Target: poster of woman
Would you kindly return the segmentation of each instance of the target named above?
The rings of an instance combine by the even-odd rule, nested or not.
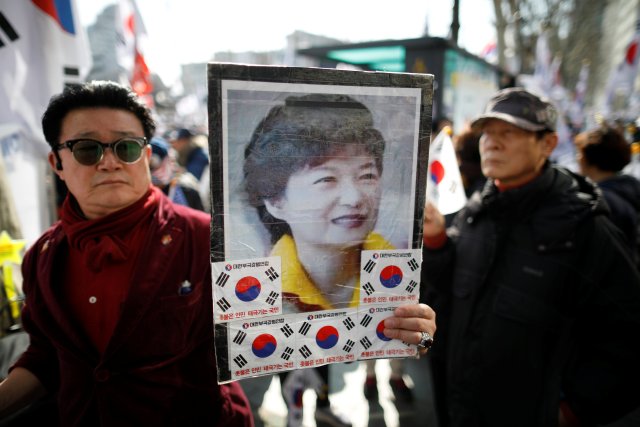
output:
[[[396,287],[403,280],[409,284],[419,277],[421,230],[430,119],[432,76],[331,70],[209,64],[210,147],[212,170],[212,249],[214,297],[218,309],[216,332],[227,337],[215,341],[228,346],[238,335],[232,323],[265,316],[283,316],[287,324],[298,325],[296,313],[339,312],[341,317],[359,319],[357,309],[366,303],[408,302],[417,302],[417,291],[407,296],[408,286]],[[278,342],[277,336],[271,335],[269,342]],[[404,272],[399,262],[407,264]]]

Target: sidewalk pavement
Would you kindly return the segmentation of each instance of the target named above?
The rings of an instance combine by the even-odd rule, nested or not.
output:
[[[330,401],[336,412],[343,415],[352,422],[353,427],[407,427],[419,425],[426,427],[438,427],[434,407],[431,374],[427,358],[417,359],[405,359],[405,380],[413,390],[414,400],[410,403],[400,402],[395,400],[388,381],[390,373],[389,360],[379,359],[376,364],[376,373],[378,384],[379,397],[377,402],[368,402],[364,396],[363,389],[365,378],[365,364],[358,362],[347,364],[336,364],[330,366]],[[250,379],[240,381],[254,409],[254,416],[256,420],[256,427],[286,427],[286,407],[280,391],[280,383],[277,375]],[[307,390],[303,396],[304,412],[303,427],[316,427],[314,416],[316,395],[312,390]]]

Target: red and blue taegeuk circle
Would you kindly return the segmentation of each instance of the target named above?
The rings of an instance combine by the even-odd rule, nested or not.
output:
[[[272,335],[268,334],[261,334],[254,339],[252,345],[252,351],[256,357],[261,358],[266,358],[272,355],[275,351],[277,347],[277,341]]]
[[[241,279],[236,283],[235,290],[236,295],[241,301],[248,302],[255,300],[259,295],[261,291],[261,285],[259,280],[254,277],[250,276],[246,276]]]
[[[387,288],[394,288],[402,282],[403,276],[402,270],[398,267],[394,265],[389,265],[382,269],[380,273],[380,281],[383,286]]]
[[[339,337],[339,334],[336,328],[332,326],[322,326],[316,334],[316,341],[317,345],[323,349],[330,349],[334,347],[338,341]]]
[[[440,161],[436,160],[435,160],[431,163],[430,168],[430,177],[432,181],[436,184],[438,184],[443,180],[445,173],[445,171],[444,167]]]
[[[384,324],[384,320],[383,320],[379,322],[376,328],[376,334],[379,339],[385,341],[389,341],[392,339],[386,336],[385,336],[383,332],[385,328]]]

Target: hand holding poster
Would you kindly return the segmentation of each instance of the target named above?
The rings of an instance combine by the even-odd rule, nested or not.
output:
[[[324,364],[382,357],[404,357],[416,354],[416,346],[384,336],[384,322],[399,305],[418,303],[421,259],[421,228],[425,189],[428,134],[432,76],[330,70],[209,64],[210,151],[213,171],[212,261],[214,313],[219,382]]]

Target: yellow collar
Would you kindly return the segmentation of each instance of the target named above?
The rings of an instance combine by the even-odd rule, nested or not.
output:
[[[335,309],[332,305],[312,282],[298,259],[295,241],[290,235],[284,235],[274,246],[271,252],[271,256],[279,256],[281,259],[283,296],[286,300],[295,304],[300,311],[307,311],[326,310]],[[363,245],[363,250],[370,250],[393,249],[395,248],[380,235],[372,232],[367,237]],[[359,304],[359,274],[358,274],[349,307],[357,307]]]

